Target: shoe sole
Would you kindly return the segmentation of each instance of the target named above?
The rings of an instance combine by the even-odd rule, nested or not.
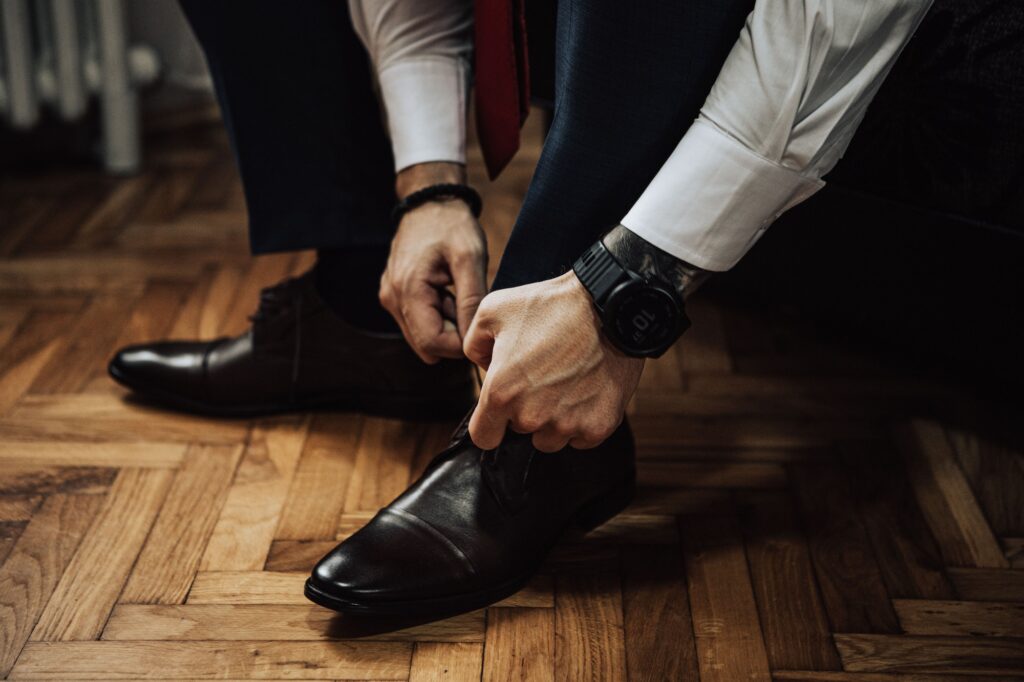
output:
[[[325,591],[312,582],[312,578],[307,579],[304,589],[304,596],[314,603],[345,614],[368,616],[419,616],[446,617],[483,608],[512,595],[524,587],[540,568],[540,564],[497,585],[474,592],[427,599],[404,601],[359,601],[337,596]],[[635,480],[631,480],[583,506],[568,525],[565,532],[574,528],[587,532],[601,525],[622,511],[632,499],[635,491]]]
[[[355,397],[349,394],[296,401],[292,403],[253,405],[217,405],[196,401],[131,380],[112,365],[107,367],[111,378],[141,398],[162,407],[194,415],[221,418],[250,418],[319,410],[334,410],[358,412],[374,416],[390,417],[412,420],[443,420],[463,417],[476,400],[471,386],[459,391],[459,395],[451,396],[443,399],[401,396],[393,394],[365,394]]]

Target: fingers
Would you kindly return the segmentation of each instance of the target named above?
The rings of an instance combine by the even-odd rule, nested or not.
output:
[[[428,363],[436,362],[441,358],[462,358],[462,341],[455,326],[441,314],[442,296],[438,290],[425,283],[406,293],[402,303],[402,316],[408,331],[407,337],[416,352]]]
[[[466,253],[453,255],[449,264],[454,284],[456,299],[456,318],[460,335],[465,338],[475,314],[486,294],[486,255],[473,252]]]
[[[380,301],[395,319],[408,343],[421,359],[428,364],[434,364],[442,358],[462,358],[462,341],[454,324],[443,315],[444,300],[442,292],[426,281],[416,282],[400,294],[386,272],[381,283]]]
[[[497,317],[494,312],[496,307],[495,303],[497,296],[492,294],[481,302],[463,338],[463,353],[472,362],[484,370],[488,370],[492,361],[497,325]]]
[[[493,393],[489,374],[481,389],[481,396],[476,408],[473,413],[469,425],[469,434],[474,444],[481,449],[488,450],[497,448],[504,437],[508,421],[506,413],[509,406],[504,402],[502,397]]]

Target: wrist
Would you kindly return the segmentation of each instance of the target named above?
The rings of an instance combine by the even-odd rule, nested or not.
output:
[[[693,293],[710,277],[711,273],[663,251],[634,233],[622,225],[618,225],[603,237],[602,241],[608,250],[622,266],[644,277],[657,279],[672,287],[683,301]]]
[[[581,285],[587,292],[599,314],[602,328],[609,341],[622,352],[633,357],[658,357],[668,349],[690,325],[681,296],[667,281],[651,268],[634,269],[626,266],[599,239],[574,263],[573,270]]]
[[[466,184],[466,170],[463,164],[451,162],[429,162],[414,165],[403,169],[396,175],[395,191],[399,200],[403,199],[415,192],[433,185],[444,184]]]

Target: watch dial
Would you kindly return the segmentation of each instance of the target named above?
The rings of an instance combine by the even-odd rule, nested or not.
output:
[[[674,336],[678,321],[678,314],[675,303],[667,293],[658,289],[646,287],[630,287],[621,293],[622,299],[617,302],[614,318],[615,331],[618,337],[627,347],[639,352],[644,352],[659,349]]]

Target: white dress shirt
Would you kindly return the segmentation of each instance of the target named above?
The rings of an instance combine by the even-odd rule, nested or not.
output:
[[[878,88],[931,5],[932,0],[757,0],[699,115],[621,223],[652,244],[700,268],[719,271],[731,268],[783,212],[808,198],[824,185],[822,178],[841,158]],[[349,0],[354,26],[369,51],[378,74],[395,152],[396,170],[427,161],[465,162],[465,127],[472,44],[472,2],[468,0]]]

